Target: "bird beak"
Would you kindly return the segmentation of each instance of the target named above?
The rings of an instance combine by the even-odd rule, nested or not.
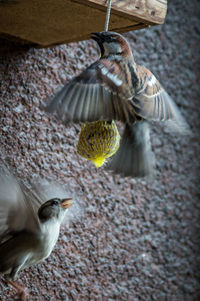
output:
[[[96,41],[98,43],[102,41],[102,34],[98,32],[94,32],[93,34],[92,32],[91,39],[92,39]]]
[[[93,34],[92,32],[91,38],[95,41],[96,41],[99,46],[100,50],[100,54],[99,56],[100,58],[103,57],[104,53],[104,50],[103,43],[105,39],[103,33],[101,32],[94,32]]]
[[[68,198],[66,199],[62,199],[60,205],[62,208],[67,209],[73,205],[72,198]]]

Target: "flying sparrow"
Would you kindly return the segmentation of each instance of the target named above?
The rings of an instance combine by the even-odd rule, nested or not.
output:
[[[15,282],[19,272],[23,269],[32,265],[40,262],[50,255],[58,239],[61,223],[65,216],[67,209],[72,205],[71,198],[62,199],[58,198],[54,198],[44,202],[44,199],[41,199],[39,194],[29,189],[21,182],[20,182],[4,168],[0,175],[0,273],[4,275],[5,280],[17,289],[22,299],[26,299],[27,295],[26,290]]]
[[[52,113],[56,112],[58,119],[66,123],[71,121],[76,123],[81,122],[92,122],[102,120],[106,121],[119,120],[125,123],[125,127],[121,142],[120,148],[107,165],[107,169],[109,169],[124,176],[141,177],[150,175],[152,171],[154,163],[150,142],[149,121],[170,121],[171,130],[181,132],[185,130],[186,124],[180,114],[178,109],[173,101],[153,74],[147,69],[135,63],[129,42],[121,35],[115,32],[101,32],[92,34],[92,39],[98,43],[101,53],[101,58],[88,67],[80,74],[64,85],[62,89],[57,92],[45,110]]]

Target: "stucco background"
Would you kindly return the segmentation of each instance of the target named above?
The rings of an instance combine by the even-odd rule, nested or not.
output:
[[[91,164],[77,155],[76,151],[79,129],[79,125],[66,127],[41,111],[40,106],[55,89],[98,58],[95,42],[87,41],[59,46],[49,49],[36,49],[24,47],[0,40],[0,111],[1,155],[16,171],[20,177],[25,178],[37,175],[63,183],[63,187],[70,184],[70,192],[77,195],[76,199],[79,205],[74,218],[67,227],[63,227],[56,247],[51,256],[43,263],[25,270],[20,275],[18,282],[28,287],[31,291],[29,300],[121,300],[194,301],[200,299],[199,278],[200,250],[199,246],[200,238],[199,214],[200,210],[199,179],[199,144],[200,140],[199,103],[199,53],[200,31],[198,21],[199,11],[198,0],[169,1],[168,14],[164,25],[125,34],[131,45],[137,62],[149,68],[159,79],[176,102],[191,128],[192,133],[191,137],[178,137],[171,135],[159,124],[152,125],[151,137],[156,160],[156,174],[153,183],[111,175],[102,169],[97,169]],[[15,292],[0,281],[0,301],[14,300]]]

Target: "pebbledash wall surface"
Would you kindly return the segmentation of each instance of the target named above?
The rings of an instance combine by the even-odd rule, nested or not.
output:
[[[199,52],[198,1],[169,1],[168,13],[165,25],[125,34],[131,45],[137,62],[151,69],[178,104],[182,113],[190,125],[192,132],[191,137],[177,137],[168,134],[162,126],[153,124],[151,137],[156,158],[156,175],[153,183],[147,184],[141,180],[128,179],[110,175],[102,169],[98,170],[87,161],[77,156],[76,149],[79,129],[79,125],[66,127],[45,114],[40,108],[46,97],[67,79],[78,73],[97,58],[96,45],[91,41],[85,41],[68,45],[64,45],[49,49],[29,49],[4,41],[0,41],[0,93],[1,97],[0,112],[1,116],[0,125],[2,155],[17,171],[20,176],[25,178],[39,174],[47,178],[53,178],[62,183],[70,182],[70,191],[76,191],[79,201],[79,210],[76,217],[67,228],[63,228],[57,245],[53,253],[44,263],[25,270],[20,274],[19,283],[26,285],[32,291],[29,300],[147,300],[191,301],[199,300],[198,276],[199,272],[199,213],[200,205],[198,172],[199,168],[199,144],[200,140],[199,103],[199,76],[198,72]],[[13,300],[14,291],[0,282],[0,300]]]

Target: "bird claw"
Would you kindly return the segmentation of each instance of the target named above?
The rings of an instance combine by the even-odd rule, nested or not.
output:
[[[19,296],[18,300],[21,301],[27,300],[27,299],[29,295],[29,290],[25,287],[26,288],[22,288],[21,291],[20,290],[18,296]]]
[[[29,290],[25,287],[23,287],[15,282],[14,282],[10,280],[6,279],[6,282],[12,286],[12,287],[16,289],[18,293],[17,292],[18,299],[16,300],[22,301],[27,300],[27,299],[29,295]]]

